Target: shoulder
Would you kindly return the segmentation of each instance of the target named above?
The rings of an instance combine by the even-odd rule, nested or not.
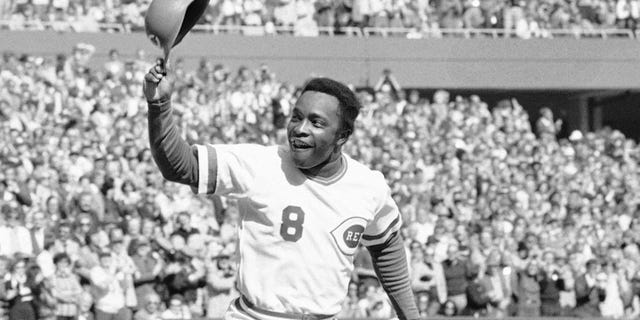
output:
[[[212,148],[214,151],[214,157],[217,159],[218,165],[226,164],[232,167],[244,167],[242,168],[257,170],[263,166],[279,162],[279,147],[275,145],[267,146],[256,144],[221,144],[219,145],[207,145],[210,154]],[[198,146],[199,150],[203,146]]]
[[[209,145],[219,152],[226,152],[241,155],[245,155],[249,156],[259,154],[259,155],[276,154],[279,147],[275,145],[269,146],[262,145],[256,144],[218,144],[216,145]]]
[[[344,158],[346,159],[348,167],[348,174],[359,179],[363,179],[368,183],[374,183],[374,186],[382,187],[386,187],[387,185],[384,175],[378,170],[373,170],[364,164],[356,160],[345,154],[344,153]]]

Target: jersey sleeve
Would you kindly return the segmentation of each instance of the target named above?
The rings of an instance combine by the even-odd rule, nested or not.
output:
[[[362,244],[366,246],[372,246],[384,243],[388,239],[390,235],[399,230],[401,225],[402,225],[401,216],[397,205],[391,196],[391,192],[383,178],[382,178],[385,188],[382,198],[383,200],[381,204],[378,208],[373,219],[366,228],[361,239]]]
[[[213,194],[237,198],[243,198],[249,193],[256,180],[256,175],[258,171],[260,155],[262,146],[246,144],[240,144],[236,145],[196,145],[199,172],[198,185],[194,192],[201,194]]]

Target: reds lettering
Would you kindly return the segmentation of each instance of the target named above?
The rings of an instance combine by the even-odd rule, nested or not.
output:
[[[361,225],[353,225],[345,230],[343,234],[343,238],[345,243],[349,248],[356,248],[364,231],[364,227]]]
[[[361,233],[357,232],[347,231],[347,235],[345,241],[353,241],[358,242],[360,237]]]

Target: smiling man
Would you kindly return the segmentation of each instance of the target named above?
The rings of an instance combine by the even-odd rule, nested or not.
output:
[[[180,136],[171,115],[172,73],[166,74],[160,61],[145,77],[144,90],[149,106],[149,134],[152,154],[165,179],[188,185],[197,193],[219,195],[237,199],[242,218],[240,233],[238,286],[241,296],[230,305],[224,319],[328,319],[340,312],[342,302],[345,298],[353,266],[353,256],[360,242],[369,249],[376,272],[400,319],[419,319],[408,277],[407,263],[400,233],[401,221],[399,211],[382,174],[371,170],[341,152],[353,130],[360,106],[353,92],[343,84],[327,78],[313,79],[306,84],[294,108],[287,127],[288,145],[266,146],[251,144],[189,146]]]

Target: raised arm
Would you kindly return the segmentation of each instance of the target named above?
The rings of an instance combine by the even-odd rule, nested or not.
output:
[[[148,103],[148,121],[150,148],[154,159],[163,176],[166,180],[185,184],[197,189],[198,183],[198,161],[196,151],[180,135],[173,118],[171,104],[171,96],[173,89],[173,79],[171,74],[165,69],[163,60],[158,60],[145,76],[143,91]]]

